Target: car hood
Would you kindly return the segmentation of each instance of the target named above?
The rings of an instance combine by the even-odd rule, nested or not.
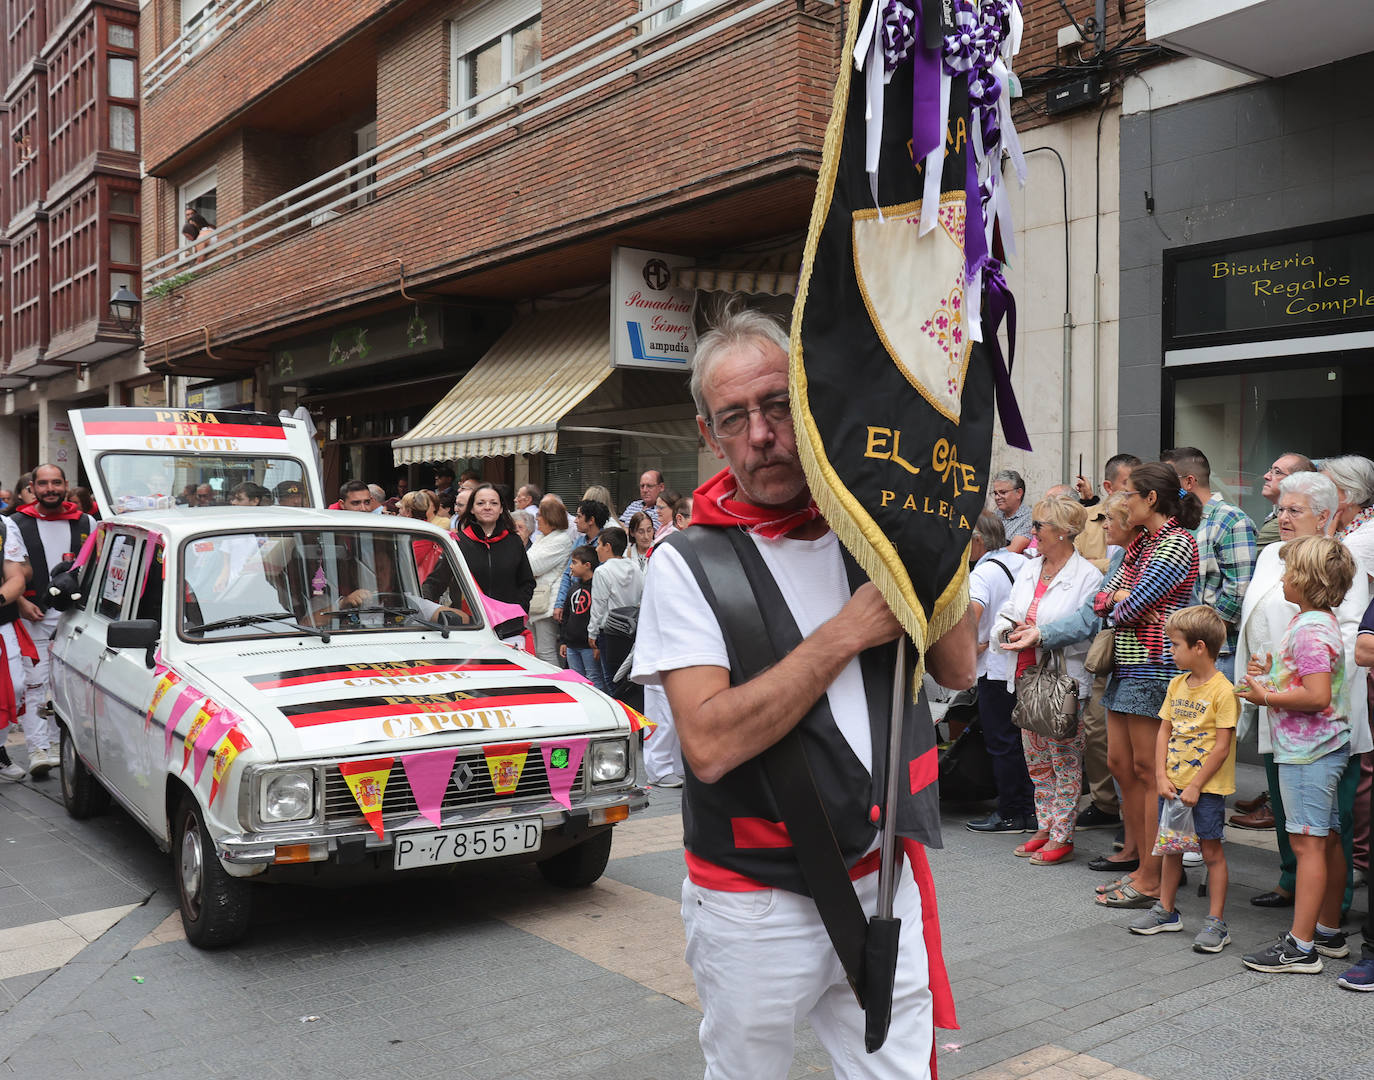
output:
[[[588,684],[566,680],[567,674],[508,646],[478,641],[450,641],[384,644],[373,640],[355,645],[340,642],[291,650],[198,658],[186,666],[202,685],[215,687],[214,697],[262,725],[269,732],[279,760],[410,751],[448,745],[467,745],[629,730],[629,719],[622,706]]]

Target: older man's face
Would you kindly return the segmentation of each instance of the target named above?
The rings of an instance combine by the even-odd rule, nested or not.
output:
[[[1263,480],[1262,495],[1271,502],[1277,503],[1280,493],[1279,486],[1283,479],[1294,471],[1298,463],[1297,459],[1289,455],[1284,455],[1276,460],[1265,474]]]
[[[787,356],[771,342],[761,341],[738,345],[719,358],[709,372],[702,391],[711,416],[697,418],[700,430],[715,455],[727,463],[738,484],[741,497],[755,505],[788,509],[805,505],[810,496],[798,456],[792,419],[770,419],[768,412],[778,413],[788,394]],[[736,434],[726,434],[744,415],[744,425]]]
[[[639,482],[639,490],[641,499],[646,507],[651,507],[665,488],[664,482],[659,478],[659,474],[655,470],[643,473]]]

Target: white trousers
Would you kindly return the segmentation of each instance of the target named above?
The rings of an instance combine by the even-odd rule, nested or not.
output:
[[[29,751],[45,748],[56,751],[58,740],[55,720],[41,716],[38,709],[51,699],[50,678],[50,646],[52,635],[61,614],[55,610],[48,610],[38,622],[24,621],[37,651],[38,660],[28,666],[27,687],[24,696],[25,710],[22,722]]]
[[[535,655],[540,659],[556,667],[561,663],[558,650],[558,636],[559,624],[551,618],[530,619],[530,626],[534,642]]]
[[[864,1019],[812,900],[786,891],[722,892],[683,882],[682,910],[687,942],[686,955],[703,1007],[700,1041],[706,1060],[705,1080],[785,1080],[793,1063],[795,1028],[806,1019],[831,1057],[835,1076],[841,1080],[922,1080],[929,1077],[933,1038],[933,1006],[922,927],[920,894],[908,867],[900,875],[893,913],[903,920],[890,1030],[884,1046],[871,1056],[864,1049]],[[875,912],[878,874],[873,872],[855,883],[865,913]]]
[[[680,743],[675,731],[672,715],[666,694],[660,685],[645,685],[644,690],[644,714],[658,725],[644,744],[644,757],[647,774],[651,782],[660,780],[671,774],[683,775]]]

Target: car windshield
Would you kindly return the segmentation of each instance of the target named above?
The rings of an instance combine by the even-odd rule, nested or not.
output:
[[[424,533],[335,527],[331,529],[246,531],[196,537],[183,544],[181,557],[183,584],[180,621],[182,636],[192,641],[221,640],[245,637],[318,635],[444,626],[459,630],[481,625],[480,607],[466,592],[448,544]]]
[[[301,462],[289,457],[196,454],[188,456],[174,454],[105,452],[99,456],[97,466],[111,495],[113,513],[180,507],[208,507],[232,505],[267,505],[310,506],[310,496]]]

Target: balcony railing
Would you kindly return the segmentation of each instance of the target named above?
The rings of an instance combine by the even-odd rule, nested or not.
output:
[[[354,209],[459,162],[461,155],[515,127],[526,128],[533,121],[717,35],[772,8],[795,5],[796,0],[756,0],[724,16],[723,8],[740,5],[741,0],[712,0],[667,23],[653,27],[654,17],[676,6],[681,0],[659,0],[636,14],[620,20],[504,83],[434,116],[337,167],[229,221],[219,223],[209,248],[192,256],[184,247],[157,258],[145,265],[143,281],[147,289],[194,268],[196,275],[238,258],[273,241],[310,228],[323,226]],[[641,32],[601,50],[603,44],[635,26]],[[500,98],[499,110],[473,116],[483,103]]]
[[[221,35],[233,29],[239,22],[267,4],[270,0],[221,0],[216,4],[202,10],[201,17],[143,69],[142,84],[145,97],[150,97],[157,92],[183,67]]]

